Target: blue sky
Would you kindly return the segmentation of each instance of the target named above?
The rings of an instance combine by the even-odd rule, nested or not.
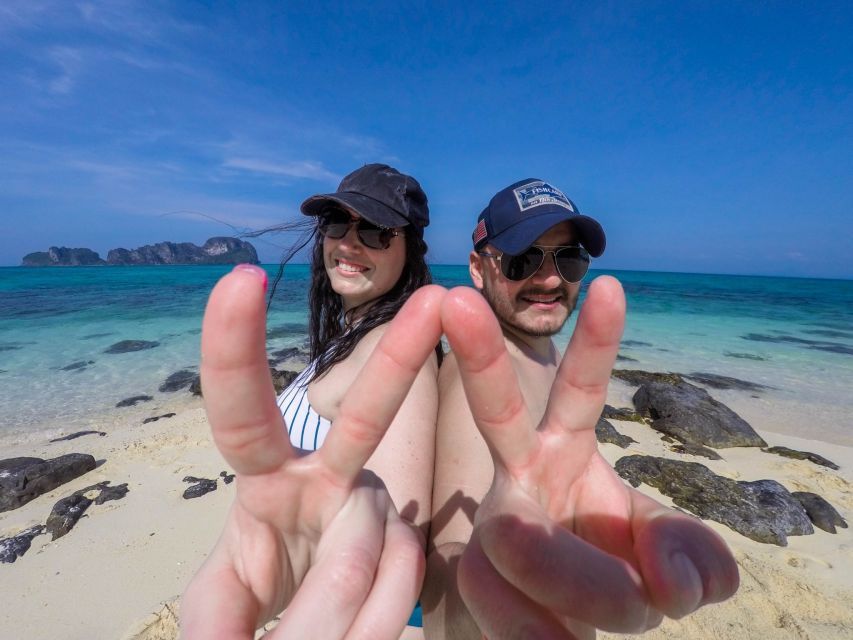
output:
[[[196,242],[237,229],[264,227],[297,216],[299,202],[313,193],[333,191],[340,177],[365,162],[386,162],[420,179],[430,198],[433,223],[426,232],[433,263],[465,263],[475,217],[495,191],[523,177],[542,177],[560,188],[608,230],[608,252],[594,265],[601,268],[853,278],[853,7],[850,3],[586,2],[571,3],[291,2],[175,2],[3,0],[0,11],[0,265],[17,265],[24,254],[54,245],[107,250],[168,240]],[[264,261],[275,261],[281,251],[271,243],[255,242]]]

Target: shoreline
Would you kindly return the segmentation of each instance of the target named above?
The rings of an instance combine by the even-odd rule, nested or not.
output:
[[[216,541],[235,489],[218,480],[216,490],[197,499],[183,500],[184,475],[215,478],[228,469],[211,440],[201,399],[182,392],[92,418],[90,427],[107,432],[107,436],[89,435],[72,440],[48,443],[62,431],[55,428],[4,448],[4,457],[31,456],[50,458],[72,452],[91,453],[100,463],[96,469],[12,511],[0,513],[0,538],[44,522],[55,501],[77,490],[107,479],[114,485],[127,482],[130,490],[123,499],[91,506],[71,532],[52,543],[47,535],[36,536],[29,551],[14,563],[1,565],[0,597],[6,606],[0,616],[0,637],[14,630],[15,637],[123,638],[136,640],[177,637],[172,605]],[[644,636],[653,640],[681,637],[735,640],[744,637],[804,638],[844,638],[853,633],[853,528],[790,538],[787,548],[757,543],[715,522],[708,523],[731,544],[741,569],[741,589],[732,600],[705,608],[681,621],[669,621]],[[639,441],[626,449],[599,443],[600,452],[612,464],[620,457],[637,453],[700,462],[718,474],[739,480],[776,479],[790,490],[814,491],[825,497],[847,520],[853,512],[853,447],[772,432],[763,424],[753,425],[771,446],[782,445],[823,455],[842,467],[837,471],[747,448],[718,449],[724,460],[714,461],[670,452],[659,433],[640,423],[612,420],[616,430]],[[612,406],[630,406],[631,387],[614,379],[607,400]],[[645,485],[639,489],[668,505],[672,501]],[[143,418],[172,412],[177,415],[142,425]],[[744,402],[756,402],[746,392],[742,392]],[[598,637],[608,639],[620,636],[602,633]]]

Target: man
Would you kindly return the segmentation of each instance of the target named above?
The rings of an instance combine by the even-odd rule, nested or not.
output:
[[[574,309],[590,255],[597,258],[605,248],[605,234],[597,221],[582,215],[561,191],[541,180],[526,179],[498,192],[478,218],[470,260],[471,279],[482,295],[453,291],[442,304],[442,325],[453,350],[441,367],[431,539],[423,600],[426,638],[594,637],[596,628],[633,634],[658,625],[663,616],[680,617],[705,604],[728,598],[738,587],[737,567],[723,540],[697,520],[672,511],[625,485],[598,452],[594,427],[600,415],[624,323],[625,301],[618,281],[603,276],[592,283],[570,344],[563,359],[552,341]]]

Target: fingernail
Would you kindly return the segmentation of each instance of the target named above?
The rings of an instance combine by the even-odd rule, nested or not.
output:
[[[703,588],[702,579],[693,563],[686,554],[680,551],[676,551],[670,555],[669,560],[674,579],[681,585],[679,591],[682,616],[692,612],[700,605],[703,595]]]
[[[239,264],[234,267],[233,271],[241,271],[254,274],[257,277],[262,279],[264,291],[267,291],[268,281],[268,275],[266,271],[257,265],[249,264]]]

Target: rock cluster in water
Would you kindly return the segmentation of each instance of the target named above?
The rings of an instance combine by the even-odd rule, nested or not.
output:
[[[97,252],[84,248],[51,247],[45,252],[36,252],[28,254],[22,259],[22,266],[32,267],[49,266],[88,266],[123,265],[231,264],[246,263],[258,264],[257,250],[250,243],[233,237],[214,237],[209,239],[200,247],[192,243],[162,242],[133,249],[116,248],[109,251],[106,260],[102,259]]]

